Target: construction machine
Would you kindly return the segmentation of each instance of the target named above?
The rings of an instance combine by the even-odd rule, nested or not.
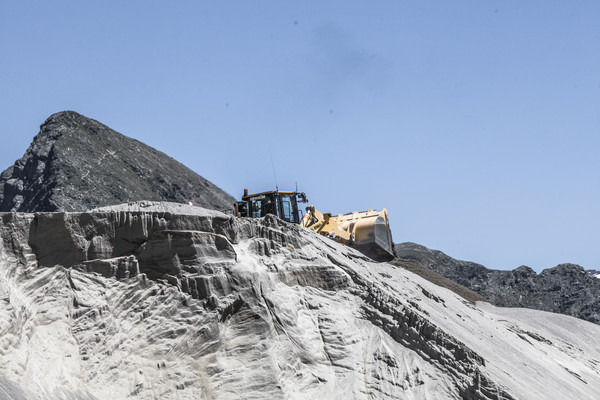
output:
[[[234,203],[234,212],[235,216],[258,218],[263,217],[268,214],[273,214],[286,221],[299,224],[316,232],[339,242],[355,248],[374,260],[379,261],[390,261],[393,257],[393,243],[386,209],[347,213],[334,216],[330,213],[322,213],[311,205],[306,208],[306,214],[299,210],[298,203],[308,203],[307,197],[304,192],[275,190],[253,194],[249,194],[247,189],[244,189],[244,194],[239,202]]]

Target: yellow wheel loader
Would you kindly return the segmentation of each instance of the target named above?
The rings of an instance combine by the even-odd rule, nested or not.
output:
[[[281,191],[277,190],[253,194],[248,194],[248,190],[244,188],[244,194],[241,201],[234,204],[234,212],[236,216],[258,218],[263,217],[268,214],[273,214],[286,221],[299,224],[318,233],[355,248],[374,260],[379,261],[390,261],[393,257],[393,244],[386,208],[380,211],[372,210],[342,214],[333,217],[331,213],[321,213],[312,205],[307,207],[304,215],[298,207],[298,203],[308,203],[305,193],[294,191]]]

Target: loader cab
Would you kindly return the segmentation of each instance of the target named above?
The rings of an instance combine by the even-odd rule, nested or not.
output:
[[[298,207],[299,202],[305,203],[308,201],[305,194],[301,192],[291,191],[271,191],[254,194],[249,194],[246,188],[241,201],[234,204],[234,212],[236,216],[258,218],[266,216],[268,214],[273,214],[286,221],[294,223],[300,223],[302,211]]]

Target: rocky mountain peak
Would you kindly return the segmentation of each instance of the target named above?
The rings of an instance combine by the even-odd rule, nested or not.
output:
[[[188,203],[214,209],[229,209],[234,199],[213,184],[162,152],[117,132],[99,122],[72,111],[64,111],[52,115],[41,125],[40,130],[23,157],[0,175],[0,211],[38,212],[43,211],[83,211],[91,208],[141,200],[170,201]]]
[[[585,274],[585,269],[581,266],[576,264],[568,263],[564,263],[556,266],[552,268],[546,269],[541,272],[541,274]]]
[[[534,276],[537,275],[535,271],[531,268],[530,267],[525,265],[522,265],[517,268],[513,271],[516,273],[524,275],[530,275]]]
[[[56,132],[60,132],[61,130],[57,128],[63,125],[65,130],[69,128],[75,128],[83,125],[97,123],[100,127],[101,124],[74,111],[67,110],[55,113],[49,116],[46,120],[41,126],[41,133]]]

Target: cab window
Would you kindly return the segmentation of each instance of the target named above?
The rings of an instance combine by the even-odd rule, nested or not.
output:
[[[250,212],[250,216],[253,218],[259,218],[263,215],[261,215],[262,211],[262,201],[260,200],[251,200]]]
[[[282,206],[282,218],[287,221],[290,222],[294,222],[293,219],[293,211],[291,203],[289,199],[290,198],[283,198],[281,202]]]

